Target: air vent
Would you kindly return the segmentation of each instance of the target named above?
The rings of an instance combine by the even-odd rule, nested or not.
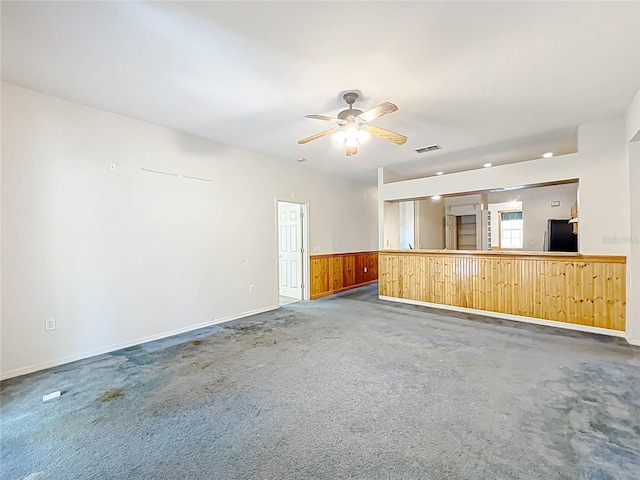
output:
[[[442,148],[441,146],[437,144],[433,144],[433,145],[428,146],[414,150],[418,153],[424,153],[432,151],[441,149]]]

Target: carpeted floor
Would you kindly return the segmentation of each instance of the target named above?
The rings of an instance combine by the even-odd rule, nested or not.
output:
[[[640,476],[640,350],[619,340],[557,330],[379,301],[375,285],[312,302],[297,302],[276,311],[2,382],[2,479],[442,479],[598,479],[637,480]],[[41,395],[57,389],[65,391],[61,397],[43,404]]]
[[[279,305],[282,306],[288,305],[292,303],[294,303],[300,301],[299,299],[294,298],[280,295],[279,298]]]

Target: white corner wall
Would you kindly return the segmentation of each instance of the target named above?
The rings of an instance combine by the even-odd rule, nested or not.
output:
[[[251,313],[275,308],[278,304],[276,225],[276,198],[309,202],[310,245],[320,245],[319,253],[376,250],[377,238],[376,188],[348,182],[298,164],[281,162],[261,155],[213,143],[147,123],[79,105],[4,83],[2,87],[1,262],[1,378],[6,378]],[[44,320],[56,318],[56,331],[44,332]],[[117,173],[108,173],[108,162],[117,162]],[[143,169],[180,174],[184,177],[147,172]],[[249,294],[248,285],[255,284],[255,293]],[[186,177],[211,179],[207,182]]]
[[[631,188],[630,243],[630,253],[627,263],[627,333],[631,342],[640,346],[640,139],[629,144],[629,151],[630,173],[629,180]]]
[[[626,110],[625,117],[625,123],[626,139],[629,141],[640,141],[640,89],[634,97]]]
[[[640,89],[629,106],[625,117],[626,131],[626,140],[628,141],[629,155],[630,214],[630,253],[627,263],[627,335],[630,342],[640,346]]]

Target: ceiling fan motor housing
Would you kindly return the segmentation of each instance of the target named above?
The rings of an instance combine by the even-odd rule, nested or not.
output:
[[[350,108],[339,113],[337,117],[342,120],[344,120],[353,121],[355,117],[363,113],[363,111],[362,110]]]

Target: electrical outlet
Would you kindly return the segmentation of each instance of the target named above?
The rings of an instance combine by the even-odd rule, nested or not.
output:
[[[112,173],[116,173],[117,171],[117,163],[115,162],[108,162],[108,172]]]
[[[254,287],[255,289],[254,285],[250,285],[249,288],[249,293],[254,293]]]
[[[45,322],[45,331],[49,331],[57,329],[56,328],[56,322],[55,318],[50,318],[52,319],[46,319]]]
[[[364,267],[364,271],[366,274],[367,270],[367,267]]]

